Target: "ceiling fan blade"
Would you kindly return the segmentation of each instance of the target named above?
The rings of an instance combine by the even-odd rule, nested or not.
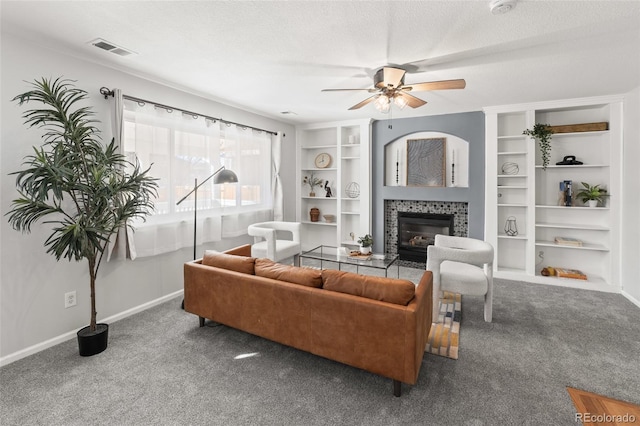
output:
[[[455,80],[448,80],[428,82],[419,83],[407,85],[402,87],[403,90],[420,91],[436,90],[455,89],[462,89],[466,87],[466,83],[464,79],[459,79]]]
[[[374,95],[349,108],[349,110],[353,110],[361,108],[363,106],[368,104],[372,102],[378,97],[381,95]]]
[[[324,89],[320,90],[323,92],[338,91],[367,91],[371,92],[373,91],[377,91],[377,89]]]
[[[376,76],[374,76],[375,87],[379,88],[390,87],[396,88],[403,84],[404,74],[405,76],[405,70],[399,68],[389,67],[384,67],[376,72]]]
[[[423,100],[404,92],[396,92],[396,96],[400,97],[406,100],[407,101],[407,105],[413,108],[416,108],[425,105],[427,102]]]

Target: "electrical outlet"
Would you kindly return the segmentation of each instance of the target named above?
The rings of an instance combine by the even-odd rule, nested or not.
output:
[[[65,308],[69,308],[75,306],[77,302],[76,299],[76,291],[70,291],[72,292],[65,293],[64,298],[65,304]]]

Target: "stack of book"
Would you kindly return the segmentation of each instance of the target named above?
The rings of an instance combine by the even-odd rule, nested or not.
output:
[[[587,276],[582,272],[578,270],[574,269],[567,269],[563,268],[555,267],[556,276],[564,278],[571,278],[576,279],[587,280]]]
[[[559,245],[571,246],[578,247],[582,247],[584,243],[580,240],[575,238],[567,237],[555,237],[554,242]]]

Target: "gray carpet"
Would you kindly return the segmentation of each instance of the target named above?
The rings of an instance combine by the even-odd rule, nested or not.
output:
[[[463,297],[460,354],[458,361],[426,354],[416,386],[403,386],[402,398],[393,397],[391,380],[212,323],[199,329],[198,318],[181,310],[179,298],[110,325],[109,349],[91,358],[78,357],[76,341],[66,342],[0,369],[0,424],[5,425],[420,425],[516,425],[533,424],[575,425],[573,405],[564,387],[569,386],[640,404],[640,309],[619,295],[496,280],[493,323],[484,323],[482,298]],[[415,279],[419,271],[402,268],[402,275]],[[240,354],[254,355],[237,359]]]

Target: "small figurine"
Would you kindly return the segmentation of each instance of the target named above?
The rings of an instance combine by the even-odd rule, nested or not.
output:
[[[328,198],[332,197],[332,192],[330,187],[328,186],[329,182],[330,181],[326,181],[325,186],[324,184],[324,188],[326,191],[326,197]]]

